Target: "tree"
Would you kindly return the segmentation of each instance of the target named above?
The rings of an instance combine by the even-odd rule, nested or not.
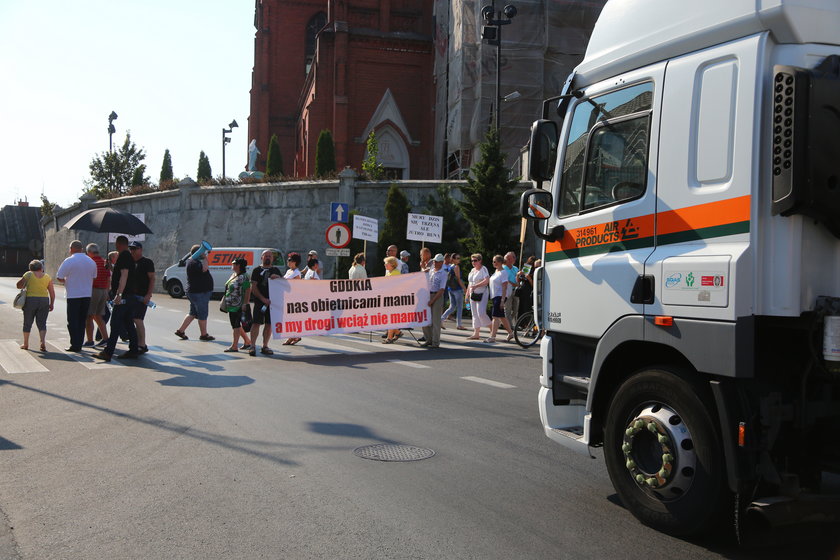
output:
[[[367,177],[372,180],[380,180],[384,175],[384,168],[381,163],[378,162],[378,142],[376,138],[375,132],[371,130],[366,142],[366,155],[362,165],[362,170]]]
[[[518,181],[510,179],[508,169],[504,166],[505,156],[501,151],[498,132],[494,127],[488,131],[484,142],[480,144],[481,158],[471,167],[471,175],[466,186],[462,187],[463,201],[457,204],[464,218],[472,225],[472,237],[463,238],[462,241],[469,252],[481,253],[486,260],[496,254],[504,254],[514,246],[514,229],[520,219],[516,212],[517,202],[513,190]]]
[[[273,134],[270,139],[268,153],[266,163],[266,176],[271,177],[278,177],[283,175],[283,162],[278,138],[276,134]]]
[[[212,172],[209,160],[204,151],[201,151],[199,157],[197,173],[197,181],[200,182],[204,181],[205,182],[210,181],[212,177]]]
[[[430,215],[442,217],[443,225],[441,246],[447,252],[455,252],[464,253],[464,248],[461,239],[468,237],[470,233],[469,224],[464,219],[459,209],[457,202],[451,195],[451,187],[444,185],[438,185],[434,194],[427,196],[425,212]]]
[[[403,248],[408,244],[406,238],[408,215],[411,211],[411,207],[405,194],[396,184],[392,182],[387,195],[384,210],[385,222],[380,231],[378,246],[377,250],[378,256],[376,263],[371,268],[376,276],[384,275],[384,265],[382,261],[386,256],[386,250],[389,245],[393,244]]]
[[[315,175],[321,177],[336,171],[336,163],[334,142],[330,130],[321,130],[317,143],[315,159]]]
[[[53,216],[58,206],[56,203],[51,203],[45,195],[41,193],[40,197],[42,204],[40,208],[41,216],[44,217],[49,217]]]
[[[163,159],[159,181],[159,185],[164,185],[172,181],[174,177],[170,152],[167,148],[163,157]]]
[[[143,150],[137,148],[130,138],[130,133],[127,133],[123,145],[116,151],[103,153],[94,157],[89,166],[91,178],[85,182],[89,192],[98,198],[105,198],[123,195],[132,185],[132,179],[140,179],[140,184],[148,182],[148,178],[143,176],[146,167],[142,162],[146,156]],[[135,175],[139,169],[139,175]]]

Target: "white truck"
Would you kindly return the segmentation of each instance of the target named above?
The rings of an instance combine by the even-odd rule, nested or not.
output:
[[[542,330],[539,411],[546,435],[556,442],[585,453],[592,447],[602,447],[610,478],[624,505],[643,522],[670,534],[697,534],[731,518],[776,524],[798,519],[839,519],[840,501],[826,495],[826,480],[836,482],[840,467],[840,238],[840,3],[836,0],[707,0],[689,5],[671,0],[609,0],[595,26],[585,57],[566,82],[561,96],[544,102],[543,115],[532,127],[528,169],[537,186],[522,195],[521,211],[544,242],[543,263],[536,276],[535,314]]]

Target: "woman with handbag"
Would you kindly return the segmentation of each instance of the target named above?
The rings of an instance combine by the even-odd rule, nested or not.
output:
[[[39,331],[40,339],[40,351],[46,351],[45,340],[47,327],[46,323],[48,314],[54,309],[55,293],[52,279],[44,272],[42,261],[34,260],[29,263],[29,269],[16,284],[18,289],[26,289],[26,298],[23,308],[23,343],[20,348],[26,350],[28,349],[31,327],[34,320]]]
[[[474,253],[470,258],[473,268],[470,272],[468,278],[468,285],[466,297],[468,297],[471,304],[472,317],[473,335],[467,338],[469,340],[480,340],[480,328],[490,326],[491,320],[486,312],[489,292],[488,286],[490,281],[490,276],[486,267],[482,263],[482,254]]]
[[[250,283],[247,273],[247,260],[240,258],[233,261],[231,267],[233,272],[225,285],[225,292],[221,305],[228,314],[233,333],[233,338],[231,346],[225,349],[224,352],[238,352],[239,337],[242,337],[246,345],[250,345],[247,333],[242,330],[241,325],[242,308],[249,299]]]

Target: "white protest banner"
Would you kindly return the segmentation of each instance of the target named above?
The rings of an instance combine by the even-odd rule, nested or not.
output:
[[[134,235],[126,235],[129,243],[133,241],[145,241],[146,238],[145,233]],[[112,232],[108,234],[108,243],[114,243],[119,235],[124,235],[117,232]],[[134,216],[144,223],[145,223],[145,213],[133,213]]]
[[[359,215],[353,215],[353,228],[352,233],[353,239],[360,239],[365,241],[378,242],[378,222],[376,218],[372,218]]]
[[[316,280],[290,281],[283,279],[269,279],[271,299],[271,314],[273,338],[296,337],[349,333],[364,331],[419,327],[429,325],[431,321],[427,276],[423,272],[358,280]]]
[[[442,240],[442,217],[427,215],[408,213],[406,239],[411,240],[434,243],[440,243]]]

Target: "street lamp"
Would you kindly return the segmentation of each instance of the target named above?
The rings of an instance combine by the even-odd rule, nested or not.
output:
[[[113,151],[112,137],[116,130],[112,122],[118,118],[118,116],[115,111],[112,111],[108,118],[109,124],[108,128],[109,138],[109,152]]]
[[[517,15],[517,10],[515,6],[511,5],[507,5],[497,13],[495,12],[495,1],[489,6],[483,7],[481,12],[484,20],[484,25],[482,31],[482,39],[486,40],[488,44],[493,45],[497,47],[496,67],[496,87],[495,122],[497,133],[500,129],[500,107],[501,103],[500,82],[501,42],[501,26],[510,24],[512,19]]]
[[[226,145],[232,140],[226,134],[232,133],[232,129],[239,126],[238,125],[235,119],[229,124],[227,129],[223,127],[222,132],[222,162],[223,166],[222,173],[222,177],[225,178],[226,177],[225,166],[225,151]]]

